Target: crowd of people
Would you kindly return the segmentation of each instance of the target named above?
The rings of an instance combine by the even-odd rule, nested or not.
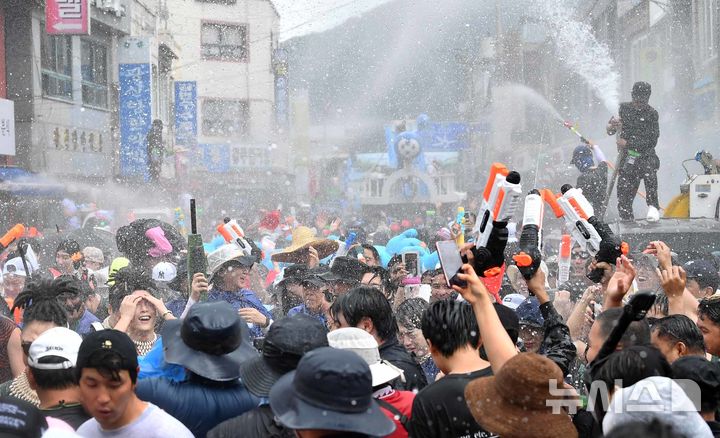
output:
[[[187,250],[166,223],[147,221],[117,231],[119,254],[108,254],[93,246],[82,248],[74,239],[61,240],[45,257],[34,239],[16,242],[4,252],[0,329],[0,433],[9,436],[36,437],[237,437],[555,437],[720,436],[718,409],[720,405],[720,266],[711,254],[683,261],[662,241],[653,241],[611,264],[599,263],[576,246],[569,281],[559,282],[556,256],[546,253],[541,267],[527,281],[511,259],[518,246],[512,235],[504,245],[506,262],[497,273],[480,272],[474,259],[471,226],[466,226],[468,244],[458,246],[465,263],[451,285],[439,263],[427,267],[436,242],[458,237],[449,224],[431,232],[414,220],[364,231],[358,224],[346,227],[338,220],[318,220],[308,228],[293,220],[290,226],[273,220],[245,236],[253,250],[227,242],[208,251],[206,272],[188,273]],[[628,322],[636,296],[657,295],[651,308]],[[586,273],[599,268],[604,273],[599,283],[589,281]]]

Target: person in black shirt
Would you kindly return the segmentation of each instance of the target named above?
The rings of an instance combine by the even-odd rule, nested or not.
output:
[[[576,166],[581,173],[577,179],[576,187],[581,189],[583,193],[593,207],[596,215],[600,215],[604,210],[607,192],[608,165],[604,155],[598,146],[582,144],[576,147],[573,153],[572,164]]]
[[[30,387],[36,391],[40,402],[39,408],[44,415],[60,419],[68,423],[72,428],[77,428],[91,418],[80,403],[81,399],[79,387],[76,380],[76,366],[78,351],[82,341],[81,336],[75,332],[63,327],[54,327],[41,334],[29,347],[27,376]]]
[[[619,120],[613,117],[607,127],[607,133],[612,136],[620,129],[620,133],[617,143],[619,151],[626,151],[626,158],[619,164],[617,193],[618,199],[618,209],[621,220],[632,221],[634,217],[632,205],[641,180],[644,181],[648,208],[647,221],[659,221],[659,211],[657,172],[659,168],[659,159],[655,151],[659,135],[659,117],[657,111],[648,103],[651,93],[651,85],[645,82],[636,82],[633,87],[632,94],[632,102],[621,104],[619,110]]]
[[[433,303],[424,314],[421,322],[423,335],[427,339],[430,351],[434,361],[445,376],[419,392],[414,400],[409,428],[410,436],[415,438],[432,437],[468,437],[481,438],[494,436],[476,423],[465,401],[465,388],[472,380],[493,375],[491,364],[480,357],[480,339],[478,326],[472,307],[466,303],[449,300],[441,300]]]

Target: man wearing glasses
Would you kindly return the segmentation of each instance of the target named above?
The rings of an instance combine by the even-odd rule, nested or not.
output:
[[[431,289],[431,294],[430,303],[450,298],[454,300],[457,299],[458,294],[451,288],[447,286],[447,283],[442,269],[436,269],[434,270],[426,271],[421,278],[421,283],[424,284],[430,285]]]
[[[315,270],[309,272],[301,278],[300,284],[302,288],[303,303],[293,308],[288,312],[288,317],[300,313],[309,315],[315,317],[325,326],[327,326],[328,316],[331,304],[334,298],[329,285]]]

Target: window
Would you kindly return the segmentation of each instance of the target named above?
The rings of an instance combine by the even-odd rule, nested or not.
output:
[[[716,27],[720,25],[720,18],[718,15],[718,9],[720,0],[698,0],[695,6],[695,29],[697,52],[700,62],[718,55],[718,49],[717,32]]]
[[[72,89],[72,49],[70,36],[54,36],[48,35],[43,32],[41,43],[42,83],[43,95],[62,98],[72,100],[73,96]]]
[[[228,61],[246,62],[248,53],[247,28],[245,25],[234,25],[214,23],[203,23],[201,31],[201,51],[203,59],[208,59]]]
[[[81,46],[82,57],[81,61],[82,83],[82,92],[83,104],[95,107],[104,108],[108,108],[108,86],[107,63],[107,47],[97,42],[82,39]]]
[[[243,137],[247,134],[248,128],[248,119],[249,109],[248,102],[239,100],[209,99],[204,99],[202,107],[202,125],[203,135],[217,137]]]

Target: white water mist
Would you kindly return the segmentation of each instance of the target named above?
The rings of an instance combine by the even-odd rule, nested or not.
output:
[[[573,19],[576,2],[565,0],[532,0],[532,8],[545,23],[555,44],[557,57],[564,62],[569,69],[584,78],[609,112],[614,114],[618,111],[619,99],[620,76],[607,46],[597,41],[589,24],[579,22]]]

